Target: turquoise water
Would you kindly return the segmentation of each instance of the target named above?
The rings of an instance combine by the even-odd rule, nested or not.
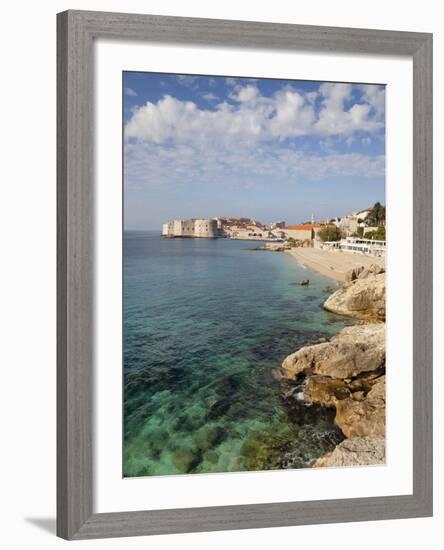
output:
[[[322,289],[333,281],[305,269],[287,254],[250,250],[256,243],[223,239],[164,239],[154,232],[124,232],[124,476],[137,476],[307,467],[318,457],[332,449],[342,437],[333,424],[333,414],[331,410],[304,406],[294,398],[295,388],[281,386],[273,376],[273,371],[289,353],[321,337],[335,335],[344,325],[344,320],[321,309],[326,296]],[[302,287],[296,283],[305,278],[311,279],[309,287]]]

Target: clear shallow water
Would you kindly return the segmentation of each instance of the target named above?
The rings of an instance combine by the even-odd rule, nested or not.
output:
[[[332,412],[324,409],[300,406],[293,398],[284,399],[282,388],[271,374],[288,354],[320,337],[336,334],[344,325],[344,320],[323,310],[322,304],[326,297],[323,287],[334,284],[329,279],[305,269],[287,254],[248,250],[258,243],[221,239],[164,239],[154,232],[124,232],[124,476],[137,476],[307,467],[318,457],[332,449],[341,437],[334,425]],[[294,284],[304,278],[311,279],[308,288]]]

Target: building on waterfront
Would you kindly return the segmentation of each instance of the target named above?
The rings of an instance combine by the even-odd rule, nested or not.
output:
[[[201,238],[216,238],[218,235],[217,219],[204,218],[206,219],[173,220],[162,225],[162,236],[167,237],[178,237]]]
[[[173,236],[174,230],[174,221],[169,221],[171,222],[164,223],[162,226],[162,236]]]
[[[347,236],[351,236],[353,234],[357,232],[358,226],[358,215],[354,213],[352,214],[341,218],[337,225],[341,231]]]
[[[365,229],[367,225],[367,219],[370,213],[371,209],[367,208],[369,209],[362,210],[358,212],[354,212],[341,218],[337,218],[332,220],[332,221],[347,237],[355,234],[358,232],[358,228],[362,227],[365,234]]]
[[[328,250],[335,250],[367,254],[385,258],[386,246],[386,241],[376,240],[354,237],[348,237],[340,241],[323,242],[322,248]]]
[[[286,227],[286,222],[284,221],[278,221],[276,222],[271,222],[269,226],[270,230],[278,229],[282,229]]]
[[[286,234],[287,238],[291,238],[298,241],[310,240],[314,240],[322,226],[321,224],[313,223],[308,224],[301,224],[289,226],[281,230]]]
[[[365,226],[367,227],[363,227],[363,236],[365,237],[366,234],[374,232],[378,230],[378,227],[374,226],[375,227]]]

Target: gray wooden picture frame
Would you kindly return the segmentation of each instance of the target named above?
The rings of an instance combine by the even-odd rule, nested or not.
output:
[[[66,539],[75,539],[239,529],[432,516],[432,182],[432,34],[421,33],[312,26],[82,11],[67,11],[57,15],[58,81],[57,128],[58,243],[57,284],[58,306],[57,401],[57,534]],[[93,335],[94,221],[93,44],[97,38],[132,39],[161,43],[198,44],[215,46],[339,52],[406,56],[413,59],[413,224],[414,275],[413,379],[413,495],[210,507],[109,513],[93,513]]]

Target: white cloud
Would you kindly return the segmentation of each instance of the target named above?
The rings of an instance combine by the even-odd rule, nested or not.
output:
[[[285,180],[294,182],[336,176],[379,177],[384,176],[384,155],[374,156],[354,153],[338,154],[337,143],[367,143],[361,140],[377,134],[383,127],[384,89],[373,90],[344,84],[322,84],[317,92],[304,93],[287,86],[270,97],[262,97],[256,85],[241,86],[235,81],[230,96],[231,102],[221,102],[212,109],[199,108],[193,101],[182,101],[167,95],[155,103],[149,102],[135,109],[125,128],[125,160],[126,180],[132,185],[159,185],[188,183],[221,184],[229,179],[235,181]],[[321,153],[305,151],[296,148],[295,142],[287,139],[300,136],[316,136]]]
[[[238,82],[236,78],[228,77],[225,78],[225,84],[226,82],[227,86],[233,86],[237,85],[237,81]]]
[[[270,97],[263,97],[256,86],[251,84],[244,86],[236,85],[229,97],[235,104],[224,102],[218,104],[214,110],[200,109],[195,103],[188,101],[181,101],[167,95],[156,103],[149,102],[136,109],[125,130],[127,137],[159,143],[170,141],[180,143],[184,141],[198,142],[219,141],[241,141],[249,143],[276,139],[281,140],[288,138],[307,135],[348,137],[357,132],[372,134],[376,133],[384,127],[382,112],[384,95],[383,90],[374,91],[367,87],[362,87],[362,96],[359,101],[352,101],[353,87],[349,84],[322,84],[315,98],[312,91],[305,94],[289,88],[282,89]],[[208,92],[205,99],[214,99],[214,95]],[[316,108],[316,101],[320,107]]]
[[[251,109],[234,109],[226,103],[219,104],[216,110],[203,110],[198,108],[195,103],[188,101],[180,101],[167,95],[156,104],[147,101],[146,105],[135,110],[125,129],[126,138],[135,138],[136,140],[157,143],[173,142],[177,144],[186,143],[193,143],[197,145],[211,146],[211,143],[226,143],[238,140],[249,143],[258,140],[261,136],[262,129],[261,124],[263,120],[260,113]]]
[[[313,127],[315,120],[315,113],[313,105],[304,98],[300,93],[288,89],[277,93],[275,97],[275,114],[270,120],[270,129],[271,135],[280,139],[297,136],[306,135],[312,133]]]
[[[362,91],[368,104],[371,106],[374,111],[375,117],[379,120],[383,120],[385,112],[385,86],[367,85],[358,86]]]
[[[243,86],[245,87],[237,86],[235,88],[235,92],[230,95],[230,98],[240,103],[250,103],[255,102],[259,95],[259,92],[256,86],[250,85]]]
[[[207,100],[208,101],[212,101],[219,100],[219,97],[215,94],[211,92],[209,92],[202,95],[203,99]]]
[[[173,147],[138,142],[125,145],[125,181],[134,187],[190,184],[197,185],[222,185],[229,181],[269,182],[290,181],[296,184],[310,180],[317,180],[328,177],[363,177],[376,178],[384,175],[385,165],[384,155],[372,156],[355,153],[340,154],[333,152],[318,154],[303,152],[277,144],[273,145],[243,146],[235,148],[215,147],[199,148],[182,143]]]
[[[133,97],[137,96],[137,94],[132,88],[128,87],[126,87],[125,90],[125,95],[128,96]]]
[[[367,103],[354,103],[348,110],[345,106],[345,103],[351,101],[353,88],[351,84],[343,84],[325,83],[320,86],[320,94],[322,98],[322,106],[315,127],[318,133],[342,135],[346,136],[358,131],[372,133],[377,131],[383,127],[383,122],[371,116],[371,104]]]

